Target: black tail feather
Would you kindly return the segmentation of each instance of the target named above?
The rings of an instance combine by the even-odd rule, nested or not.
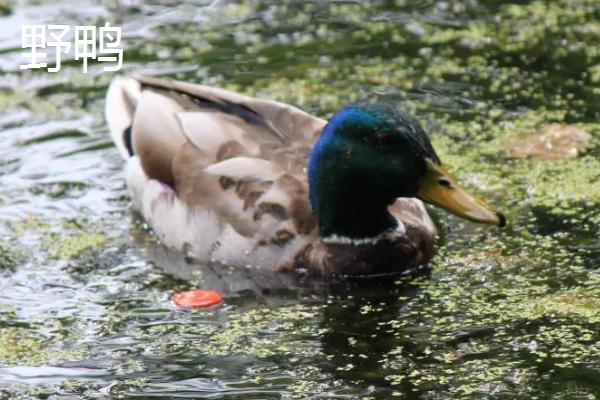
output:
[[[123,143],[124,143],[128,153],[129,157],[132,157],[134,154],[132,143],[131,126],[129,126],[123,130]]]

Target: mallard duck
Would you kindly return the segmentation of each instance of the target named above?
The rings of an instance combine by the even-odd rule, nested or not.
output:
[[[328,122],[290,105],[246,96],[218,88],[147,77],[114,80],[107,93],[106,116],[113,139],[122,156],[127,160],[126,173],[133,204],[165,245],[180,249],[196,259],[221,262],[230,265],[259,265],[285,270],[299,269],[323,276],[342,275],[350,276],[394,273],[427,263],[433,255],[436,230],[422,200],[471,221],[502,226],[506,223],[505,217],[466,192],[443,166],[424,131],[415,118],[388,104],[347,107],[336,113]]]

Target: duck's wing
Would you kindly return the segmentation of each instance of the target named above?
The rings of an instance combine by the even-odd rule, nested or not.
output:
[[[248,154],[274,162],[286,170],[295,173],[301,173],[306,165],[308,154],[326,122],[293,106],[275,101],[258,99],[218,88],[175,81],[169,81],[153,78],[144,77],[136,79],[141,83],[143,93],[149,91],[168,97],[185,110],[176,112],[183,134],[188,141],[214,157],[214,161],[231,157],[235,152]],[[137,135],[141,146],[145,145],[143,137],[153,142],[152,135]]]
[[[295,235],[311,232],[316,225],[309,201],[305,170],[309,152],[326,122],[290,105],[268,100],[263,100],[212,87],[145,77],[117,80],[109,88],[106,110],[111,133],[121,153],[125,156],[137,155],[146,177],[174,186],[178,196],[187,206],[212,211],[244,237],[253,235],[267,242],[284,242]]]

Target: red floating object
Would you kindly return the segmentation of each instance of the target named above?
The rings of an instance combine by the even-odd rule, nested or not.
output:
[[[190,291],[182,292],[174,294],[172,298],[173,303],[178,307],[187,309],[194,308],[206,308],[214,306],[222,302],[223,298],[220,294],[214,291],[200,290],[192,290]]]

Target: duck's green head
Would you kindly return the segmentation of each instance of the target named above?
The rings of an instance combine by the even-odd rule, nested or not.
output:
[[[377,104],[367,107],[348,107],[335,114],[324,129],[311,154],[308,170],[311,201],[318,218],[322,236],[338,235],[353,238],[371,237],[397,225],[396,219],[389,214],[387,207],[399,197],[416,197],[472,221],[502,226],[505,222],[504,217],[467,193],[443,167],[425,132],[413,117],[386,104]]]

